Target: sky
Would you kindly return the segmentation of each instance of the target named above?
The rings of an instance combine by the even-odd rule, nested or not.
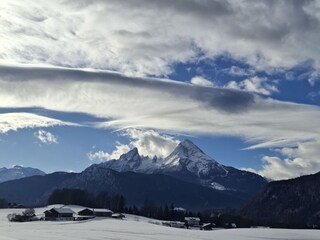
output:
[[[255,172],[269,179],[287,179],[320,171],[320,46],[320,2],[309,0],[300,1],[288,0],[279,1],[177,0],[59,0],[55,1],[35,0],[1,0],[0,5],[0,167],[10,167],[16,165],[36,167],[48,173],[56,171],[81,171],[92,164],[115,159],[136,146],[142,155],[167,157],[180,141],[188,138],[214,159],[222,164]]]

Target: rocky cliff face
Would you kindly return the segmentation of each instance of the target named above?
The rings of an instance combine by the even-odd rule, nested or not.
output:
[[[262,188],[267,182],[264,178],[256,174],[239,170],[235,168],[222,165],[207,155],[193,143],[189,140],[185,140],[178,145],[170,155],[165,158],[151,158],[139,155],[138,149],[135,148],[127,153],[122,155],[118,160],[113,160],[100,164],[100,166],[120,172],[126,172],[130,171],[138,173],[153,174],[158,173],[172,176],[181,180],[193,183],[219,190],[227,190],[244,192],[252,195],[261,190]]]

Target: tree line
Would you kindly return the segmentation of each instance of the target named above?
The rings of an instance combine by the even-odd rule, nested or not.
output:
[[[48,199],[48,205],[56,204],[60,204],[71,205],[69,204],[80,205],[95,208],[103,208],[110,209],[115,212],[124,212],[125,208],[125,199],[123,195],[118,194],[114,194],[110,195],[106,192],[102,192],[95,196],[89,194],[86,190],[78,189],[69,189],[66,188],[62,189],[57,189],[52,192]]]
[[[167,204],[156,204],[154,201],[146,199],[140,206],[132,205],[126,205],[126,201],[124,196],[119,194],[110,194],[107,192],[101,192],[95,196],[89,194],[86,190],[78,189],[71,189],[65,188],[63,189],[57,189],[53,191],[48,200],[48,205],[56,204],[75,205],[80,205],[93,208],[104,208],[109,209],[115,212],[119,212],[142,216],[155,219],[167,221],[184,221],[184,217],[199,217],[203,223],[214,222],[218,226],[227,228],[229,223],[235,223],[239,227],[249,227],[252,223],[238,216],[231,214],[224,213],[212,214],[212,211],[202,212],[193,212],[178,208],[173,203]]]

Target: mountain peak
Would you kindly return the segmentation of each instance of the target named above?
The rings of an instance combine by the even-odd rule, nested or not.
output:
[[[180,166],[190,168],[188,167],[193,168],[192,172],[195,171],[199,168],[194,165],[206,165],[214,163],[217,163],[212,158],[208,156],[198,147],[191,141],[187,139],[178,144],[178,145],[170,155],[166,158],[165,159],[165,165],[170,166],[175,168]]]
[[[139,152],[137,148],[135,146],[134,148],[130,150],[130,151],[126,153],[121,155],[120,158],[121,159],[132,160],[136,160],[140,158]]]
[[[249,173],[238,170],[231,167],[227,167],[217,162],[211,157],[206,154],[190,140],[186,139],[178,144],[171,154],[163,159],[156,156],[152,158],[148,156],[139,155],[138,149],[134,148],[125,154],[121,155],[119,159],[112,160],[101,163],[104,168],[108,168],[120,172],[133,172],[147,174],[160,174],[169,175],[187,182],[195,183],[218,190],[233,190],[250,191],[254,192],[254,189],[259,189],[266,181],[261,177],[252,173]]]
[[[181,147],[192,150],[192,149],[195,150],[202,152],[203,151],[190,140],[188,139],[186,139],[184,140],[178,144],[178,147]]]
[[[19,165],[15,165],[11,168],[14,169],[23,169],[24,167]]]
[[[197,154],[196,155],[200,154],[201,155],[205,155],[203,151],[191,141],[188,139],[186,139],[178,144],[178,145],[175,149],[171,154],[172,155],[179,155],[180,157],[184,156],[187,157],[193,155]]]

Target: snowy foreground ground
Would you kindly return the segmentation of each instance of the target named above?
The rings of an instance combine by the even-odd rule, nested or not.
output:
[[[4,209],[0,209],[0,240],[30,240],[41,239],[52,240],[50,239],[59,240],[65,239],[72,240],[105,240],[109,239],[116,240],[142,240],[146,239],[165,240],[197,240],[206,239],[211,240],[215,239],[228,240],[243,240],[270,239],[274,240],[281,239],[292,239],[307,240],[320,239],[320,231],[316,230],[297,230],[275,229],[236,229],[224,230],[206,231],[179,229],[161,226],[149,223],[150,219],[134,216],[128,216],[127,220],[103,219],[97,219],[81,222],[52,222],[44,221],[21,223],[11,223],[6,219],[7,213],[20,212],[23,210]],[[45,209],[36,209],[36,214],[41,214]]]

